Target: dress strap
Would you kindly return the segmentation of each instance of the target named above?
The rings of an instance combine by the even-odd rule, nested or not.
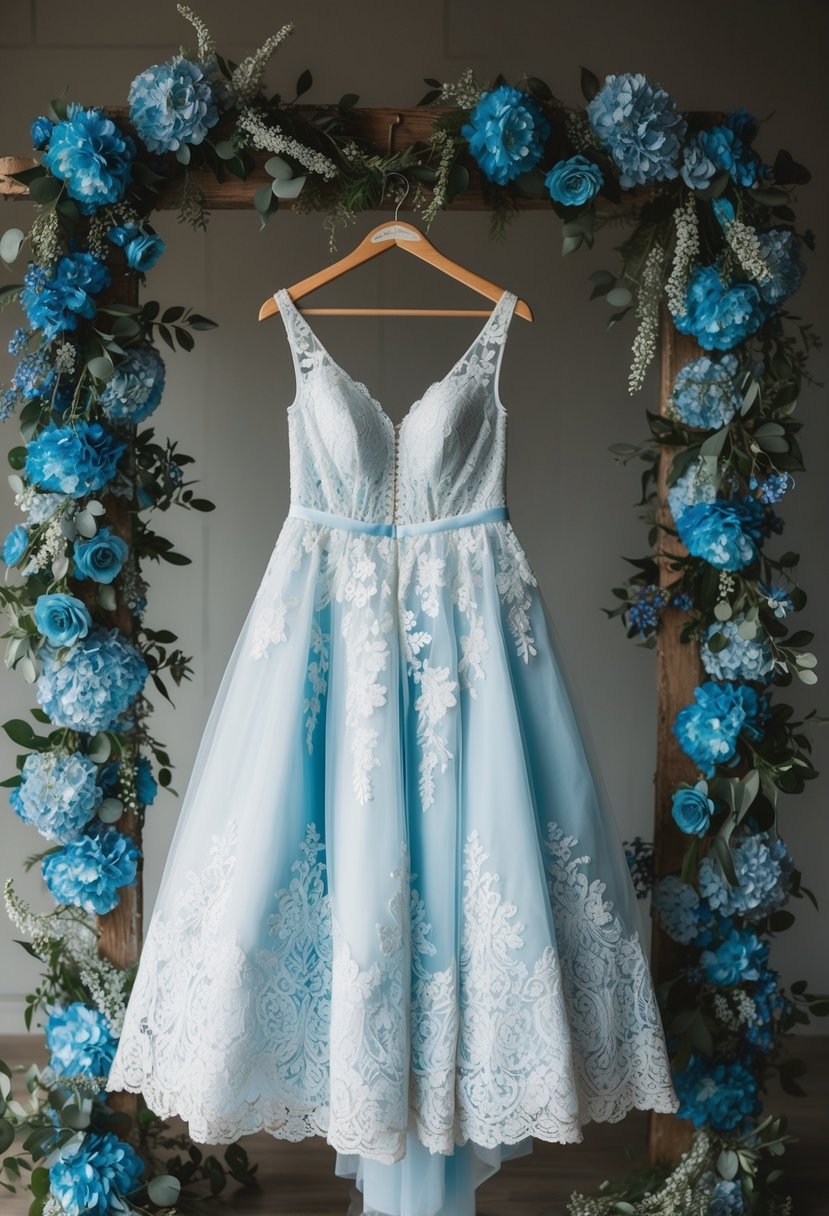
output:
[[[291,298],[287,288],[281,288],[272,296],[279,306],[279,315],[282,317],[293,359],[298,386],[307,376],[325,357],[325,352],[311,328],[304,319]]]

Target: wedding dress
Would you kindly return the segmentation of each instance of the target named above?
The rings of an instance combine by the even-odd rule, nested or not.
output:
[[[614,821],[579,724],[551,620],[505,507],[506,413],[497,392],[505,339],[517,296],[505,290],[475,340],[445,376],[428,387],[397,427],[374,396],[333,360],[283,288],[276,293],[296,372],[296,397],[288,409],[292,505],[226,668],[200,745],[164,871],[107,1088],[140,1092],[159,1116],[180,1115],[195,1141],[217,1145],[262,1130],[289,1141],[320,1134],[336,1149],[336,1173],[355,1179],[350,1210],[372,1216],[473,1216],[476,1187],[508,1157],[532,1151],[532,1139],[574,1143],[589,1120],[619,1120],[633,1107],[672,1112],[677,1107],[632,884]]]

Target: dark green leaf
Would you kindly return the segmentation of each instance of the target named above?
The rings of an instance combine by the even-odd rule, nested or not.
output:
[[[310,70],[306,69],[299,76],[296,86],[296,93],[297,97],[302,95],[312,87],[313,79]]]
[[[600,89],[600,83],[598,77],[583,65],[581,68],[581,87],[583,95],[588,102],[592,101]]]

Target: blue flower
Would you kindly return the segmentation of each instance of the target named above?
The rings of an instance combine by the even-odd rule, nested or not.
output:
[[[714,161],[718,169],[728,172],[733,181],[744,187],[751,187],[757,185],[761,172],[759,159],[743,142],[731,126],[718,125],[706,133],[705,141],[708,154]]]
[[[758,590],[765,599],[767,605],[778,619],[784,619],[788,612],[794,612],[794,605],[787,590],[783,587],[775,584],[758,583]]]
[[[768,943],[760,939],[757,934],[749,930],[732,930],[731,934],[713,950],[709,949],[702,952],[700,962],[704,970],[706,980],[713,985],[731,987],[745,980],[758,980],[768,955]]]
[[[683,160],[680,170],[680,176],[689,188],[697,190],[704,190],[717,173],[717,165],[709,154],[707,140],[707,131],[698,131],[691,136],[685,145],[683,151]]]
[[[11,529],[4,541],[2,553],[3,561],[9,566],[14,565],[22,559],[28,545],[28,530],[24,525],[18,524]]]
[[[782,472],[775,472],[768,475],[760,482],[753,474],[749,481],[749,488],[753,490],[759,490],[758,499],[763,504],[770,505],[781,501],[790,487],[794,485],[794,480],[789,473]]]
[[[656,585],[636,586],[633,590],[635,599],[629,605],[626,612],[628,626],[642,636],[647,636],[655,631],[658,627],[661,613],[669,601],[668,591]]]
[[[107,235],[112,243],[124,249],[128,267],[144,272],[152,268],[159,259],[166,246],[165,241],[154,232],[147,232],[133,225],[111,227]]]
[[[702,502],[689,506],[675,517],[679,537],[691,554],[704,560],[716,568],[731,571],[743,569],[756,559],[762,534],[763,508],[753,497],[718,499],[711,502]]]
[[[108,418],[115,422],[124,422],[135,425],[145,420],[156,408],[161,400],[165,383],[165,366],[162,357],[154,347],[148,344],[131,348],[117,364],[114,373],[106,383],[101,395],[101,405]]]
[[[92,914],[103,915],[112,910],[119,902],[119,888],[133,884],[136,879],[139,850],[129,836],[97,822],[85,834],[43,858],[41,869],[45,883],[57,903],[79,907]]]
[[[92,734],[115,727],[120,717],[131,705],[146,681],[148,669],[143,657],[114,629],[109,631],[96,627],[72,649],[61,665],[48,651],[44,654],[43,668],[36,687],[38,701],[54,724]]]
[[[113,121],[100,109],[85,109],[71,102],[67,109],[67,118],[54,127],[43,162],[55,177],[65,180],[67,193],[77,202],[82,213],[88,215],[101,206],[117,202],[122,198],[131,178],[131,164],[136,152],[135,144],[131,137],[121,133]]]
[[[81,1145],[76,1151],[61,1157],[49,1167],[50,1189],[67,1216],[87,1216],[92,1212],[97,1216],[104,1216],[116,1210],[115,1199],[135,1189],[144,1175],[144,1163],[130,1145],[111,1132],[101,1133],[90,1132],[84,1135]]]
[[[20,785],[11,791],[10,800],[13,810],[26,823],[36,828],[46,839],[65,844],[75,840],[95,813],[104,796],[96,782],[97,770],[93,762],[80,753],[32,752],[27,756],[22,769]]]
[[[726,353],[719,357],[701,356],[683,365],[677,373],[670,400],[673,411],[682,422],[691,427],[702,429],[716,429],[725,425],[733,419],[742,402],[736,381],[740,365],[735,355]]]
[[[54,370],[44,351],[36,351],[24,356],[17,364],[13,374],[11,383],[25,399],[29,400],[38,397],[44,397],[48,395],[54,383],[55,377]]]
[[[53,130],[53,123],[48,117],[40,116],[33,120],[31,127],[31,137],[32,147],[36,150],[41,150],[45,148],[49,141]]]
[[[15,356],[23,354],[26,350],[34,332],[22,327],[16,327],[8,344],[8,349],[9,353]]]
[[[659,85],[653,85],[641,74],[607,75],[604,85],[587,106],[586,111],[591,125],[602,144],[610,153],[620,172],[620,184],[625,189],[648,182],[676,177],[681,144],[686,132],[687,125],[669,94]]]
[[[712,775],[717,764],[728,764],[735,759],[738,740],[743,731],[749,739],[758,737],[760,728],[771,714],[766,697],[747,685],[737,685],[727,682],[721,684],[707,681],[695,689],[693,704],[683,707],[677,714],[672,728],[683,751],[694,761],[706,776]]]
[[[709,675],[718,680],[740,680],[768,682],[773,672],[774,662],[772,652],[764,636],[759,641],[752,637],[744,636],[747,626],[745,614],[739,613],[729,620],[710,624],[699,653],[704,667]],[[727,639],[724,646],[721,642],[717,650],[711,650],[710,642],[716,635]]]
[[[79,498],[104,487],[115,475],[118,462],[128,446],[100,424],[81,421],[61,428],[50,422],[28,446],[25,461],[25,471],[30,482],[47,490],[59,491],[74,498]]]
[[[32,327],[42,330],[49,339],[59,333],[76,329],[79,317],[92,318],[97,311],[93,297],[110,284],[110,275],[103,263],[90,253],[83,251],[66,254],[60,257],[51,272],[31,262],[24,278],[20,301]]]
[[[604,180],[602,172],[596,164],[582,155],[577,155],[559,162],[550,170],[545,178],[545,185],[552,199],[566,206],[582,206],[595,196],[601,188]]]
[[[674,323],[679,332],[691,335],[706,350],[716,349],[729,350],[757,331],[766,319],[767,311],[758,289],[754,284],[730,280],[724,283],[716,266],[697,266],[691,274],[684,301],[684,314],[673,313]]]
[[[724,120],[724,125],[732,130],[743,142],[748,144],[752,143],[758,133],[758,122],[756,118],[743,108],[738,108],[727,113]]]
[[[76,577],[83,579],[91,579],[99,583],[108,584],[118,575],[129,552],[127,544],[109,528],[103,528],[93,537],[87,540],[75,540],[73,553]]]
[[[85,604],[76,597],[62,593],[40,595],[35,603],[33,616],[40,632],[49,645],[55,647],[71,646],[78,640],[86,636],[92,624],[91,616]]]
[[[708,795],[708,787],[706,781],[698,781],[694,787],[683,786],[673,794],[671,813],[674,820],[682,832],[704,837],[715,809],[715,803]]]
[[[683,472],[669,488],[667,494],[668,505],[674,520],[678,521],[681,515],[691,507],[701,503],[713,503],[716,498],[716,487],[709,478],[704,461],[698,458],[689,462]]]
[[[77,1000],[62,1007],[53,1008],[48,1018],[45,1029],[46,1045],[50,1055],[50,1065],[57,1077],[88,1076],[107,1076],[113,1061],[117,1044],[107,1019],[100,1011],[89,1007]]]
[[[143,756],[138,759],[136,767],[136,793],[139,801],[145,808],[153,804],[158,791],[158,785],[153,775],[150,761]]]
[[[699,897],[693,886],[685,883],[676,875],[669,875],[659,880],[654,887],[653,905],[663,929],[673,940],[685,945],[690,944],[699,935],[701,906]]]
[[[754,1004],[754,1020],[746,1027],[745,1035],[748,1042],[758,1050],[767,1053],[772,1049],[781,1018],[791,1013],[793,1004],[786,996],[780,980],[779,973],[765,965],[756,983],[751,989],[751,998]]]
[[[768,304],[776,306],[782,303],[798,290],[806,272],[806,268],[801,258],[801,240],[791,229],[773,229],[757,233],[761,256],[771,273],[771,277],[760,282],[759,287],[760,295]]]
[[[139,136],[150,151],[161,153],[178,150],[182,144],[201,144],[209,130],[218,122],[219,113],[211,87],[205,79],[202,67],[179,54],[167,62],[148,68],[133,80],[129,92],[130,118]]]
[[[676,607],[685,612],[690,612],[694,605],[693,597],[688,593],[679,593],[671,599],[671,604]]]
[[[710,857],[704,858],[699,865],[698,880],[700,893],[711,908],[725,916],[738,915],[749,921],[762,920],[787,902],[790,894],[794,863],[783,841],[767,832],[740,835],[732,839],[731,848],[737,882],[734,886],[727,882],[719,865]]]
[[[709,1127],[718,1132],[728,1132],[743,1127],[760,1109],[756,1076],[739,1060],[718,1062],[693,1054],[685,1068],[674,1073],[674,1086],[680,1102],[678,1117],[689,1119],[698,1127]]]
[[[485,177],[501,185],[532,169],[542,159],[544,143],[550,134],[550,125],[537,103],[528,94],[507,85],[503,85],[493,91],[484,94],[472,112],[469,121],[461,127],[461,132],[469,143],[470,150]]]

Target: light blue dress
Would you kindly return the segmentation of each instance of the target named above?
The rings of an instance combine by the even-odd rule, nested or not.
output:
[[[195,1141],[217,1145],[263,1129],[288,1141],[321,1134],[336,1150],[336,1172],[354,1179],[350,1212],[374,1216],[473,1216],[476,1188],[505,1158],[532,1151],[532,1138],[573,1143],[589,1120],[620,1120],[632,1106],[670,1112],[677,1108],[633,890],[611,811],[579,725],[551,621],[505,505],[506,414],[498,394],[499,365],[517,296],[505,290],[471,346],[395,427],[380,403],[333,360],[283,288],[276,295],[293,354],[298,392],[288,411],[292,504],[220,685],[186,791],[107,1087],[141,1093],[159,1116],[181,1115]]]

